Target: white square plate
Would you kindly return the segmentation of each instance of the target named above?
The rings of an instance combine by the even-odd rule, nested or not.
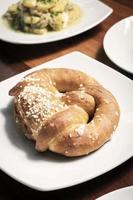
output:
[[[132,104],[133,100],[133,83],[132,81],[116,71],[101,63],[79,52],[74,52],[69,54],[24,72],[6,80],[0,83],[0,101],[1,99],[0,108],[0,131],[1,129],[0,138],[0,168],[6,173],[18,181],[32,188],[43,191],[48,191],[68,187],[89,180],[102,174],[110,170],[124,162],[132,156],[133,156],[133,108]],[[30,72],[39,69],[48,67],[61,67],[77,69],[89,74],[94,77],[109,90],[114,94],[120,106],[121,114],[120,122],[115,134],[113,135],[112,140],[105,144],[103,147],[87,156],[76,158],[67,158],[48,152],[40,154],[34,150],[34,143],[25,138],[16,127],[13,117],[12,106],[12,98],[8,94],[9,90],[25,75]]]
[[[1,5],[0,8],[0,39],[8,42],[22,44],[29,44],[46,43],[56,41],[74,36],[84,32],[92,28],[100,23],[108,17],[112,12],[112,8],[97,0],[71,0],[71,2],[78,4],[81,8],[81,10],[83,14],[81,18],[78,22],[71,26],[61,31],[48,33],[45,35],[41,35],[29,34],[15,31],[8,27],[2,19],[3,14],[7,11],[8,6],[19,1],[20,0],[0,0]]]

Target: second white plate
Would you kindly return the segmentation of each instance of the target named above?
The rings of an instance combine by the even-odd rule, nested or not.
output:
[[[122,188],[111,192],[107,194],[106,194],[103,196],[95,200],[133,200],[133,186],[129,186],[129,187]]]
[[[104,46],[105,51],[108,57],[117,65],[123,69],[131,73],[133,73],[133,16],[130,16],[118,22],[111,27],[107,32],[105,36],[103,44]]]
[[[73,2],[79,5],[81,8],[83,15],[81,19],[81,20],[68,28],[61,31],[48,33],[43,35],[28,34],[20,32],[15,31],[10,28],[6,25],[2,19],[2,15],[7,11],[8,6],[20,0],[1,0],[0,3],[1,3],[0,10],[0,39],[11,43],[26,44],[30,44],[47,43],[71,37],[79,34],[92,28],[100,23],[104,20],[112,13],[112,9],[103,3],[97,0],[70,0]]]

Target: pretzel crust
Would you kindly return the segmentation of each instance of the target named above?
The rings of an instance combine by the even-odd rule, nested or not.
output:
[[[42,152],[48,149],[54,152],[70,157],[80,156],[85,155],[100,148],[104,143],[110,140],[111,136],[116,129],[117,128],[120,116],[120,111],[119,106],[114,96],[92,77],[80,71],[62,68],[55,68],[51,69],[43,69],[27,75],[15,86],[9,91],[9,95],[14,96],[14,108],[16,121],[22,126],[25,136],[35,141],[35,149]]]

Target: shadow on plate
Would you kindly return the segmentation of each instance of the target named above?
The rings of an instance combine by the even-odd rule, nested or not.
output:
[[[13,145],[16,147],[16,152],[18,148],[25,152],[28,158],[29,159],[39,161],[37,160],[41,160],[53,162],[71,162],[82,158],[68,158],[64,156],[48,151],[41,153],[37,152],[35,149],[35,143],[32,141],[27,139],[22,132],[20,128],[16,125],[13,114],[13,102],[11,101],[8,106],[7,108],[2,109],[2,113],[5,117],[5,131],[7,135],[8,138],[12,144]]]

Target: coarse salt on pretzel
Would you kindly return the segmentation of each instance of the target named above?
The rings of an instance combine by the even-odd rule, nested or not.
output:
[[[16,86],[11,89],[9,93],[11,96],[15,96],[14,103],[16,121],[23,127],[24,133],[29,139],[33,139],[36,143],[35,148],[39,151],[45,151],[48,149],[54,152],[70,157],[85,155],[99,148],[107,141],[108,141],[118,125],[120,114],[119,106],[114,96],[93,78],[85,73],[73,69],[55,68],[53,69],[43,69],[29,74],[20,81]]]

